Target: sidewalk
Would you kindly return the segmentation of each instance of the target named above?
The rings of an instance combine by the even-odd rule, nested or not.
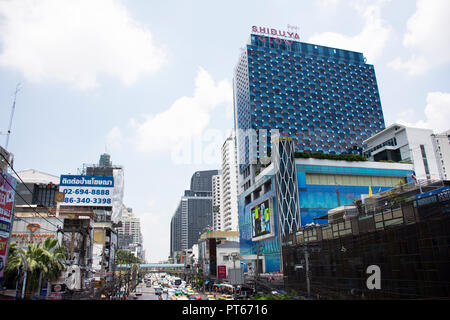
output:
[[[16,291],[13,289],[10,289],[6,290],[0,290],[0,300],[15,300]]]

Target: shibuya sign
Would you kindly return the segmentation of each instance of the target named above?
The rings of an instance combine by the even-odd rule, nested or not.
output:
[[[297,32],[294,32],[279,30],[271,28],[252,26],[252,32],[263,34],[270,36],[281,37],[287,38],[295,40],[300,40],[300,38]],[[274,42],[278,43],[283,41],[290,45],[293,41],[292,40],[284,39],[274,39]],[[265,40],[261,35],[260,38],[263,42]],[[269,39],[269,43],[270,41],[272,39]]]

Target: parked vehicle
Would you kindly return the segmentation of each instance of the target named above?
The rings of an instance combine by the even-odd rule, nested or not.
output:
[[[139,287],[136,287],[135,294],[137,296],[141,296],[142,295],[142,291],[141,287],[137,286]]]

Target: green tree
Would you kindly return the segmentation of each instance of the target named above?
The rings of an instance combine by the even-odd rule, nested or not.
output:
[[[65,268],[64,264],[63,264],[67,257],[66,248],[58,245],[58,240],[54,238],[46,238],[42,246],[43,251],[42,260],[45,267],[40,270],[38,294],[41,288],[42,282],[42,276],[46,277],[50,280],[56,280]]]
[[[118,250],[116,253],[116,264],[128,264],[141,263],[141,259],[137,258],[131,251],[127,250]]]
[[[18,248],[15,243],[11,243],[8,257],[8,261],[5,270],[9,275],[19,270],[23,273],[22,298],[24,297],[25,291],[32,292],[37,288],[40,288],[43,276],[45,276],[52,280],[58,277],[60,273],[64,270],[63,260],[65,259],[65,247],[56,247],[59,242],[55,239],[47,238],[42,246],[41,243],[35,243],[28,245],[28,249]]]

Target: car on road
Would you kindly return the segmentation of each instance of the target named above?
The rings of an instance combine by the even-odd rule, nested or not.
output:
[[[216,300],[214,296],[215,295],[207,295],[206,299],[209,300]]]
[[[233,300],[233,299],[232,295],[227,294],[223,294],[219,296],[218,299],[221,300]]]
[[[194,300],[202,300],[202,296],[201,295],[197,293],[197,294],[194,295],[189,298],[194,298]]]
[[[187,289],[186,292],[187,295],[190,296],[194,295],[196,293],[191,289]]]
[[[135,295],[137,296],[141,296],[142,295],[142,291],[141,287],[136,287],[135,291]]]

